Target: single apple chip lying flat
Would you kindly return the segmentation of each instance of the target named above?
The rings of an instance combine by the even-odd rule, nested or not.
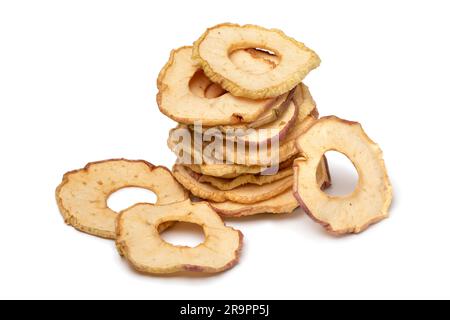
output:
[[[392,188],[389,180],[380,148],[366,135],[360,124],[344,120],[331,116],[319,120],[297,140],[297,146],[305,157],[297,160],[294,165],[295,177],[294,188],[296,197],[303,208],[314,220],[320,223],[330,232],[335,234],[358,233],[362,232],[372,224],[388,217],[388,212],[392,199]],[[317,167],[324,154],[329,151],[341,152],[349,158],[356,168],[359,175],[359,181],[355,191],[349,195],[340,197],[328,195],[321,190],[317,183],[316,178]]]
[[[137,187],[146,189],[155,193],[157,197],[157,204],[168,204],[188,199],[187,191],[174,179],[169,169],[162,167],[157,167],[145,161],[135,161],[120,159],[89,163],[85,168],[65,174],[62,182],[56,190],[57,203],[66,223],[85,233],[105,238],[112,239],[116,238],[115,222],[118,214],[110,209],[107,204],[108,196],[121,189],[131,187]]]
[[[237,264],[242,246],[243,236],[241,232],[225,226],[222,220],[212,208],[205,202],[195,204],[189,200],[165,206],[157,206],[149,204],[139,204],[121,213],[117,222],[117,236],[116,245],[120,254],[126,258],[135,269],[141,272],[153,274],[165,274],[185,272],[218,273],[231,268]],[[167,222],[185,222],[200,225],[205,233],[205,242],[194,248],[171,245],[162,239],[158,227]]]

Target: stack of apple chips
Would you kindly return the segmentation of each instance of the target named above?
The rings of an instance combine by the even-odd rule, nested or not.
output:
[[[234,96],[222,88],[220,84],[207,77],[202,67],[192,59],[193,47],[184,47],[172,52],[170,59],[159,75],[158,82],[159,93],[157,98],[160,111],[180,124],[170,132],[168,143],[171,150],[176,153],[178,160],[173,169],[174,176],[195,198],[208,201],[219,214],[226,217],[240,217],[263,213],[289,213],[295,210],[299,205],[292,192],[293,182],[293,161],[302,155],[296,147],[296,139],[318,119],[318,110],[307,86],[300,82],[292,89],[277,97],[258,100]],[[280,58],[272,52],[258,49],[240,49],[232,52],[229,57],[236,68],[250,74],[258,74],[263,76],[276,68],[280,62]],[[331,183],[325,158],[317,171],[318,184],[325,187]]]

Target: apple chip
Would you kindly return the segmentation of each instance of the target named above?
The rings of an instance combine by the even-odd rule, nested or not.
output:
[[[290,176],[293,176],[293,168],[288,168],[271,175],[254,175],[250,174],[242,175],[233,179],[226,179],[209,176],[202,175],[198,181],[202,183],[208,183],[214,187],[220,190],[225,191],[233,190],[239,187],[244,185],[251,184],[260,186],[278,181]]]
[[[274,168],[263,167],[259,166],[247,166],[232,164],[214,164],[210,165],[206,164],[200,165],[189,165],[185,164],[188,168],[197,173],[203,175],[221,178],[226,179],[232,179],[237,178],[242,175],[253,174],[253,175],[260,174],[271,174]],[[290,159],[279,164],[277,170],[283,170],[288,168],[292,168],[293,162],[297,155]]]
[[[196,72],[192,78],[189,83],[189,88],[192,93],[198,97],[203,98],[207,97],[207,91],[213,84],[210,79],[206,76],[202,70]],[[211,95],[211,92],[208,94]]]
[[[263,126],[274,122],[285,113],[291,105],[290,101],[292,101],[294,95],[284,94],[276,99],[271,108],[265,111],[258,119],[253,122],[247,124],[243,123],[238,124],[234,125],[224,125],[211,127],[207,126],[196,127],[195,125],[189,125],[188,127],[192,130],[194,130],[199,133],[205,133],[209,130],[213,129],[217,129],[224,133],[234,132],[238,130],[258,129]],[[219,89],[217,88],[218,84],[212,84],[206,91],[204,96],[219,94]],[[208,93],[211,87],[215,87],[212,93]]]
[[[274,109],[270,116],[265,121],[264,117],[262,120],[267,122],[265,125],[264,122],[258,123],[256,121],[257,128],[251,128],[247,131],[231,131],[231,134],[227,135],[227,139],[239,143],[244,143],[253,145],[268,144],[272,141],[277,140],[281,142],[285,139],[292,128],[297,122],[299,111],[299,107],[292,100],[288,99],[286,102],[286,109],[280,114]]]
[[[389,180],[380,148],[366,135],[360,124],[340,119],[336,117],[326,117],[319,120],[297,140],[298,147],[304,155],[304,159],[298,159],[294,165],[295,177],[294,188],[297,199],[306,212],[316,221],[320,223],[330,232],[336,234],[359,233],[363,231],[371,225],[387,217],[392,198],[392,188]],[[321,191],[316,181],[316,171],[321,158],[327,151],[335,151],[340,152],[347,156],[355,166],[359,175],[358,185],[354,192],[349,195],[340,197],[331,196]]]
[[[209,99],[214,99],[226,94],[226,91],[218,84],[212,83],[212,84],[208,86],[204,93],[206,98]]]
[[[267,99],[253,100],[235,97],[229,93],[224,94],[216,98],[210,99],[196,93],[192,92],[190,85],[193,78],[200,73],[201,75],[201,69],[195,64],[191,58],[192,52],[192,47],[184,47],[172,52],[170,59],[159,75],[158,82],[158,86],[159,92],[157,96],[157,101],[161,112],[170,118],[178,122],[186,124],[192,124],[199,122],[206,126],[226,125],[250,122],[255,120],[268,109],[272,107],[276,99]],[[259,59],[255,59],[250,55],[245,56],[262,64],[267,64]]]
[[[288,132],[287,136],[276,151],[272,152],[271,145],[267,145],[266,150],[246,147],[241,151],[235,147],[227,148],[226,142],[214,153],[205,152],[210,144],[205,143],[196,148],[194,144],[195,139],[201,142],[203,138],[200,133],[190,132],[190,144],[180,140],[180,136],[184,137],[188,135],[189,127],[181,125],[171,130],[169,134],[168,145],[171,150],[176,154],[179,159],[183,161],[182,164],[191,164],[196,163],[195,159],[201,159],[203,164],[223,164],[227,163],[241,165],[249,167],[258,166],[265,167],[286,161],[299,153],[296,147],[296,139],[316,121],[315,117],[309,116],[302,122],[297,124],[292,130]]]
[[[234,50],[230,55],[230,59],[234,65],[238,66],[243,71],[255,74],[264,74],[274,69],[277,65],[272,56],[268,53],[262,51],[256,52],[252,50]]]
[[[320,65],[320,58],[311,50],[301,43],[285,35],[282,31],[273,29],[269,30],[258,26],[250,25],[222,24],[207,30],[194,45],[193,56],[194,61],[200,65],[207,75],[213,82],[218,83],[226,90],[237,97],[243,97],[251,99],[259,99],[274,98],[291,90],[303,80],[309,72]],[[230,58],[230,53],[237,50],[251,48],[264,49],[275,53],[279,60],[278,65],[273,69],[263,74],[240,68]]]
[[[280,58],[278,57],[274,54],[264,50],[251,48],[249,49],[245,49],[245,51],[252,55],[255,58],[264,59],[262,60],[266,61],[272,65],[272,69],[276,68],[276,67],[280,62]],[[237,50],[240,51],[244,51],[242,50]]]
[[[65,174],[62,182],[56,190],[56,197],[57,203],[66,223],[83,232],[108,239],[116,239],[115,226],[117,214],[107,206],[107,201],[110,195],[123,188],[134,187],[144,188],[155,193],[157,197],[157,204],[167,204],[185,200],[189,197],[186,191],[174,178],[169,170],[163,167],[157,167],[145,161],[135,161],[120,159],[89,163],[85,168]]]
[[[292,176],[272,183],[261,186],[253,185],[246,185],[227,191],[220,190],[206,183],[199,182],[201,176],[192,171],[188,168],[181,165],[175,165],[173,169],[173,175],[180,183],[196,197],[216,202],[222,202],[231,201],[244,204],[251,204],[272,198],[282,193],[288,189],[292,188],[293,182]]]
[[[292,189],[288,189],[287,191],[273,198],[257,203],[251,205],[241,204],[229,201],[222,203],[218,203],[210,202],[210,204],[215,211],[225,218],[235,218],[251,216],[266,213],[276,214],[291,213],[300,206],[294,194]],[[324,157],[319,166],[317,174],[317,183],[323,189],[328,188],[331,184],[331,178],[329,174],[327,162],[326,158]]]
[[[210,202],[211,207],[220,215],[224,218],[237,218],[251,216],[266,213],[276,214],[291,213],[300,206],[299,205],[291,189],[288,189],[283,193],[270,199],[249,205],[247,204],[242,204],[230,201],[219,203]]]
[[[243,236],[241,232],[225,226],[222,220],[206,202],[198,203],[192,203],[188,200],[183,202],[162,206],[147,204],[139,204],[121,213],[117,223],[117,236],[116,245],[120,253],[137,271],[152,274],[169,274],[182,272],[213,273],[222,272],[231,268],[238,263],[243,241]],[[169,222],[185,222],[200,225],[205,233],[205,242],[194,248],[170,245],[161,238],[158,227],[162,224]]]
[[[226,148],[225,142],[222,150],[213,155],[203,152],[208,146],[208,142],[203,145],[196,148],[194,146],[194,137],[203,142],[203,135],[198,132],[191,132],[191,146],[185,141],[180,145],[180,132],[188,133],[189,129],[187,126],[181,125],[170,131],[168,141],[169,148],[181,159],[185,160],[182,164],[190,165],[194,163],[199,164],[193,159],[203,159],[203,164],[217,164],[221,165],[225,162],[241,165],[248,167],[259,166],[261,167],[268,166],[285,161],[298,154],[296,146],[296,139],[307,129],[314,123],[317,118],[318,114],[315,103],[308,89],[305,85],[301,85],[294,95],[294,102],[298,103],[301,102],[296,123],[294,127],[288,132],[284,140],[281,142],[276,154],[272,154],[270,146],[266,152],[249,148],[245,148],[245,153],[238,152],[236,148]],[[183,155],[180,154],[180,148],[183,152]],[[222,160],[219,156],[223,156]]]
[[[266,167],[256,166],[247,166],[232,164],[204,164],[200,165],[188,164],[182,164],[187,167],[196,173],[199,174],[215,177],[227,179],[233,179],[245,174],[259,174],[266,170]]]

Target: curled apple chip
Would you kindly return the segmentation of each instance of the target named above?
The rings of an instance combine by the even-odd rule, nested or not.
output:
[[[278,57],[274,54],[264,50],[251,48],[249,49],[245,49],[245,51],[252,55],[255,58],[263,59],[265,61],[271,64],[273,70],[280,62],[280,58]],[[243,50],[239,50],[237,51],[241,51]]]
[[[292,189],[288,189],[287,191],[273,198],[250,205],[242,204],[229,201],[222,203],[218,203],[210,202],[211,207],[224,218],[235,218],[251,216],[266,213],[276,214],[291,213],[300,206],[294,194]],[[328,188],[331,184],[331,180],[326,159],[325,156],[319,166],[317,174],[317,183],[323,189]]]
[[[228,191],[222,191],[206,183],[199,182],[200,176],[186,167],[181,165],[175,165],[173,169],[173,175],[179,182],[196,197],[216,202],[222,202],[231,201],[244,204],[251,204],[272,198],[293,187],[293,180],[291,176],[272,183],[260,186],[254,185],[244,185]]]
[[[118,218],[117,227],[117,236],[116,245],[120,253],[137,271],[150,274],[169,274],[183,272],[210,273],[218,273],[228,270],[238,263],[243,241],[243,236],[241,232],[225,226],[218,214],[205,202],[195,204],[188,200],[183,202],[162,206],[147,204],[139,204],[122,212]],[[196,224],[201,226],[205,234],[205,242],[194,248],[170,245],[161,238],[158,227],[162,224],[169,222],[183,222]]]
[[[178,122],[186,124],[192,124],[199,122],[206,126],[226,125],[251,122],[255,120],[268,109],[272,107],[276,99],[267,99],[253,100],[235,97],[229,93],[224,94],[210,100],[204,96],[205,87],[202,94],[198,94],[198,87],[193,93],[192,89],[192,79],[202,73],[201,69],[195,64],[191,58],[192,52],[192,47],[184,47],[173,51],[169,61],[162,70],[158,78],[158,86],[159,92],[157,96],[157,101],[161,112],[170,118]],[[250,55],[244,55],[249,59],[255,60],[258,63],[265,65],[267,64],[259,59],[255,59]]]
[[[336,234],[359,233],[363,231],[371,225],[387,217],[392,198],[392,188],[389,180],[380,148],[366,135],[360,124],[340,119],[336,117],[326,117],[319,120],[297,140],[298,147],[304,155],[304,159],[298,159],[294,165],[295,177],[294,188],[297,199],[306,212],[316,221],[320,223],[330,232]],[[359,175],[359,182],[354,192],[349,195],[340,197],[331,196],[321,191],[316,181],[316,173],[319,162],[323,155],[329,151],[341,152],[349,158],[356,168]]]
[[[111,194],[123,188],[134,187],[144,188],[155,193],[157,197],[157,204],[167,204],[185,200],[189,197],[186,191],[174,178],[169,169],[162,167],[157,167],[145,161],[135,161],[120,159],[90,163],[83,169],[70,172],[65,174],[62,182],[56,190],[56,197],[57,203],[66,223],[83,232],[108,239],[116,239],[115,225],[117,214],[107,206],[107,200]]]
[[[268,174],[273,173],[273,168],[264,167],[258,166],[246,166],[234,164],[214,164],[210,165],[206,164],[200,165],[192,165],[184,164],[191,170],[198,174],[215,177],[226,179],[232,179],[237,178],[242,175],[253,174]],[[277,170],[283,170],[288,168],[292,168],[293,164],[293,160],[298,156],[296,155],[290,159],[279,164]]]
[[[309,72],[320,65],[320,59],[314,52],[303,44],[287,36],[281,30],[267,29],[252,25],[221,24],[207,30],[194,45],[193,54],[193,60],[198,63],[213,82],[218,83],[226,90],[237,97],[243,97],[251,99],[259,99],[274,98],[291,90],[303,80]],[[263,74],[240,68],[230,58],[230,53],[236,50],[250,48],[267,50],[275,53],[279,60],[278,66]]]
[[[270,199],[259,202],[251,205],[238,203],[230,201],[219,203],[210,202],[211,207],[220,215],[224,218],[238,218],[251,216],[266,213],[276,214],[291,213],[300,206],[299,205],[291,189],[289,189],[281,194]]]
[[[260,186],[278,181],[290,176],[293,176],[293,168],[287,168],[276,173],[272,175],[254,175],[250,174],[242,175],[233,179],[226,179],[202,175],[198,181],[202,183],[207,183],[220,190],[225,191],[233,190],[239,187],[244,185],[251,184]]]
[[[233,179],[245,174],[259,174],[266,170],[266,167],[256,166],[247,166],[232,164],[204,164],[200,165],[190,164],[183,164],[187,167],[193,171],[198,174],[227,179]]]

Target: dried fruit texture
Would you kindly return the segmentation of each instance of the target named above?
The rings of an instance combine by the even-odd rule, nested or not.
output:
[[[237,97],[245,97],[251,99],[262,99],[276,97],[291,90],[304,79],[309,72],[320,65],[320,58],[311,50],[301,43],[285,35],[282,31],[273,29],[269,30],[258,26],[250,25],[222,24],[207,30],[195,44],[193,51],[193,60],[198,63],[213,82],[221,84],[223,88]],[[276,67],[270,71],[263,74],[253,73],[239,67],[230,59],[230,53],[240,49],[247,49],[250,48],[261,48],[274,52],[280,61]]]
[[[201,127],[201,130],[197,127],[193,125],[189,125],[190,129],[200,133],[204,133],[212,129],[219,130],[223,133],[232,132],[239,130],[247,130],[251,128],[258,129],[258,126],[261,127],[269,123],[276,121],[278,117],[283,115],[290,105],[289,101],[287,101],[289,94],[284,94],[276,99],[271,108],[265,111],[256,121],[246,124],[243,123],[234,125],[225,125],[212,127],[204,126]],[[198,86],[202,85],[200,83]],[[210,86],[217,85],[214,84]]]
[[[360,233],[372,224],[388,217],[388,212],[392,199],[392,188],[387,173],[380,148],[366,135],[360,124],[340,119],[336,117],[326,117],[321,119],[299,138],[297,143],[305,157],[296,161],[294,166],[295,172],[295,184],[294,188],[296,196],[304,209],[312,218],[320,223],[330,232],[335,234]],[[355,166],[359,175],[359,184],[353,193],[347,196],[340,197],[330,196],[322,192],[315,182],[316,176],[316,169],[321,158],[326,152],[331,150],[341,152],[349,158]]]
[[[276,214],[291,213],[300,206],[294,195],[292,189],[288,189],[287,191],[271,199],[250,205],[241,204],[229,201],[222,203],[218,203],[210,202],[211,207],[224,218],[236,218],[256,215],[266,213]],[[318,185],[325,189],[332,185],[325,157],[319,167],[317,178]]]
[[[251,184],[260,186],[278,181],[290,176],[293,176],[293,168],[289,168],[278,172],[277,174],[271,175],[253,175],[249,174],[240,176],[233,179],[225,179],[209,176],[201,176],[198,181],[202,183],[207,183],[220,190],[225,191],[233,190],[239,187],[244,185]]]
[[[284,115],[284,112],[289,108],[290,104],[283,106],[285,101],[288,99],[289,94],[285,94],[277,98],[277,99],[273,106],[273,107],[264,112],[257,120],[251,123],[224,126],[208,127],[202,127],[202,133],[203,133],[213,128],[219,130],[224,133],[237,130],[247,130],[251,128],[258,129],[266,124],[276,121],[279,117]],[[294,91],[293,100],[299,110],[297,115],[296,122],[302,121],[309,115],[313,115],[313,117],[318,118],[319,116],[316,104],[307,86],[301,83]],[[195,129],[193,125],[188,127],[192,130]],[[270,121],[265,119],[271,119]]]
[[[249,166],[254,165],[258,165],[263,166],[268,165],[271,163],[279,163],[287,160],[300,152],[296,147],[296,139],[306,130],[315,123],[316,119],[309,115],[305,120],[298,124],[292,129],[281,143],[278,150],[277,154],[273,155],[269,147],[266,154],[262,154],[259,152],[252,152],[247,149],[245,155],[239,154],[235,149],[230,152],[226,153],[224,148],[224,154],[226,154],[226,160],[230,162]]]
[[[291,188],[293,184],[293,179],[289,177],[283,179],[270,184],[262,185],[264,186],[248,185],[242,186],[230,191],[222,191],[208,184],[199,182],[201,176],[192,171],[188,168],[181,165],[175,165],[173,169],[173,175],[178,181],[196,197],[220,203],[227,201],[231,201],[244,204],[251,204],[266,200],[278,195]]]
[[[215,273],[221,272],[229,269],[236,265],[239,259],[243,241],[243,236],[241,232],[225,226],[222,220],[207,203],[192,203],[188,200],[186,201],[164,206],[157,206],[149,204],[139,204],[121,213],[118,219],[117,228],[117,238],[116,245],[119,251],[137,271],[152,274],[169,274],[182,272]],[[205,234],[205,242],[194,248],[177,246],[172,245],[164,241],[160,236],[157,226],[168,222],[183,222],[196,224],[202,226]]]
[[[204,94],[207,99],[212,99],[217,98],[225,94],[227,92],[218,84],[213,83],[207,87]]]
[[[318,167],[316,178],[318,184],[322,190],[324,190],[330,187],[331,187],[332,183],[331,176],[328,163],[326,156],[323,156],[323,157]],[[297,160],[299,161],[303,158],[301,158]]]
[[[222,151],[218,153],[223,155],[225,159],[221,159],[215,154],[213,158],[202,152],[201,148],[194,148],[194,138],[197,133],[191,132],[192,139],[190,149],[188,144],[182,147],[183,155],[180,155],[180,142],[178,132],[181,130],[188,131],[188,127],[182,125],[170,131],[169,135],[168,144],[169,148],[180,158],[188,160],[190,164],[194,163],[194,159],[203,159],[203,164],[220,164],[227,162],[250,167],[255,166],[268,166],[286,161],[298,153],[295,142],[297,137],[311,126],[317,120],[309,115],[304,121],[296,125],[288,134],[286,138],[280,146],[274,155],[269,146],[266,152],[249,148],[245,148],[245,154],[239,153],[234,147],[227,151],[224,145]],[[206,144],[202,147],[206,148],[209,144]],[[201,141],[202,137],[196,137]],[[182,156],[187,153],[187,157]]]
[[[192,93],[197,96],[201,98],[205,98],[206,96],[206,92],[212,85],[213,84],[209,78],[207,78],[203,71],[197,71],[192,78],[189,83],[189,88]]]
[[[276,139],[281,142],[286,138],[288,134],[291,129],[297,122],[299,111],[299,107],[292,101],[287,103],[287,109],[280,115],[274,115],[275,120],[271,122],[256,129],[251,130],[249,134],[243,135],[238,135],[227,139],[239,143],[245,143],[251,145],[269,144]]]
[[[296,139],[315,122],[318,114],[315,103],[311,95],[307,86],[301,84],[301,93],[296,93],[293,101],[302,102],[299,108],[299,113],[296,124],[288,133],[278,149],[278,155],[272,155],[269,147],[266,154],[259,152],[252,152],[248,147],[245,154],[239,154],[235,148],[226,153],[225,148],[217,154],[226,155],[224,159],[208,157],[205,153],[202,158],[202,151],[194,147],[194,141],[193,137],[197,134],[200,141],[204,138],[199,133],[191,133],[192,139],[191,144],[191,148],[187,147],[182,151],[191,156],[190,163],[182,163],[185,164],[190,164],[194,163],[193,159],[205,159],[204,164],[222,164],[223,160],[240,165],[249,167],[256,166],[267,166],[274,162],[283,162],[298,154],[296,146]],[[179,158],[183,158],[179,153],[179,136],[176,134],[177,130],[190,130],[185,126],[181,125],[169,132],[168,146]],[[209,144],[205,143],[204,148]]]
[[[319,114],[314,100],[309,89],[305,84],[301,84],[301,85],[297,87],[294,93],[294,97],[293,99],[294,103],[296,103],[299,108],[298,122],[305,120],[308,116],[312,115],[313,117],[317,119]]]
[[[200,121],[205,126],[228,125],[242,123],[251,122],[259,118],[259,116],[272,106],[276,99],[267,99],[253,100],[235,97],[229,93],[224,94],[214,99],[207,99],[204,95],[204,91],[207,87],[203,89],[204,84],[196,92],[191,91],[193,77],[201,73],[201,69],[191,59],[192,47],[184,47],[172,52],[170,59],[159,75],[158,82],[158,86],[159,92],[157,98],[158,105],[161,112],[175,121],[186,124],[193,124]],[[244,55],[264,65],[267,64],[259,59],[255,59],[250,55]],[[203,95],[199,93],[203,90]]]
[[[252,55],[255,58],[259,58],[264,60],[272,64],[273,68],[275,68],[280,62],[280,58],[275,55],[275,54],[259,49],[249,48],[251,49],[245,49],[245,51]]]
[[[62,182],[56,190],[56,197],[57,203],[66,223],[83,232],[105,238],[116,239],[115,224],[117,213],[107,207],[107,200],[111,194],[121,189],[129,187],[137,187],[147,189],[155,193],[157,197],[157,204],[167,204],[186,200],[188,196],[186,191],[173,177],[170,171],[163,167],[156,167],[146,161],[133,161],[121,159],[90,163],[85,168],[65,174]]]
[[[283,193],[271,199],[248,205],[229,201],[220,203],[210,202],[211,207],[224,218],[238,218],[252,216],[259,214],[266,213],[280,214],[283,213],[291,213],[300,206],[294,195],[292,189],[288,189]],[[331,186],[331,179],[326,158],[324,157],[320,163],[317,173],[317,184],[322,187],[323,190]]]
[[[268,174],[267,171],[271,169],[267,167],[255,166],[245,166],[233,164],[224,164],[210,165],[204,164],[206,165],[185,165],[193,171],[199,174],[209,176],[221,178],[226,179],[233,179],[238,177],[242,175],[251,174]],[[292,167],[294,158],[296,158],[297,155],[292,158],[286,161],[279,164],[278,170],[283,170]]]
[[[238,50],[232,53],[230,57],[234,63],[242,68],[247,68],[255,72],[264,73],[276,67],[276,57],[265,52],[251,49],[253,50]],[[209,99],[217,98],[227,93],[228,92],[219,85],[221,84],[214,83],[204,74],[203,70],[199,70],[190,81],[190,89],[195,95]]]
[[[196,173],[200,174],[205,175],[227,179],[232,179],[240,176],[246,174],[259,174],[266,170],[266,167],[256,166],[246,166],[231,164],[232,165],[222,164],[213,164],[209,165],[205,164],[203,165],[184,165],[186,166]]]
[[[229,57],[231,62],[235,65],[240,69],[248,73],[257,74],[264,74],[273,70],[277,66],[276,59],[274,59],[272,55],[262,51],[252,50],[247,49],[245,50],[236,50],[231,53]]]
[[[295,209],[299,207],[298,203],[291,189],[287,189],[284,193],[270,199],[257,203],[251,205],[241,204],[229,201],[221,203],[210,202],[211,207],[220,215],[225,218],[237,218],[251,216],[266,213],[278,214],[287,213],[292,213]]]
[[[267,125],[272,123],[276,121],[288,110],[293,102],[298,108],[303,103],[294,103],[293,99],[295,95],[295,89],[292,89],[289,94],[284,94],[277,99],[282,99],[283,103],[277,108],[273,108],[269,110],[264,114],[257,120],[249,124],[248,127],[254,129],[264,128]]]

